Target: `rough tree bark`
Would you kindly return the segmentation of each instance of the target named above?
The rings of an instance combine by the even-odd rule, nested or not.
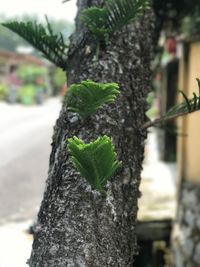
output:
[[[107,266],[122,267],[133,266],[134,259],[137,249],[135,229],[136,225],[137,201],[139,195],[140,174],[142,166],[144,143],[146,136],[146,131],[141,129],[142,124],[146,121],[145,113],[147,108],[145,99],[150,89],[151,72],[150,67],[153,49],[154,27],[154,14],[150,11],[138,21],[133,23],[114,34],[107,45],[101,46],[98,62],[93,59],[97,48],[95,40],[80,21],[80,14],[82,9],[91,5],[102,5],[102,0],[78,0],[78,6],[79,10],[76,22],[76,31],[71,39],[71,46],[69,51],[68,66],[67,71],[69,84],[76,83],[86,79],[102,82],[119,82],[121,90],[121,94],[116,103],[105,107],[84,121],[74,114],[68,113],[64,105],[55,126],[54,131],[49,171],[44,198],[38,216],[38,220],[35,229],[32,254],[28,264],[32,267],[76,267],[103,267]],[[67,139],[75,135],[87,142],[105,134],[112,137],[117,150],[119,159],[123,161],[123,166],[107,185],[108,196],[104,198],[96,191],[91,189],[87,182],[77,173],[72,164],[67,147]]]

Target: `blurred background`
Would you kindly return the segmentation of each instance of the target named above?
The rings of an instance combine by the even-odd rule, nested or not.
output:
[[[61,108],[61,100],[67,89],[66,84],[66,77],[64,73],[42,57],[37,51],[22,39],[0,25],[0,153],[1,157],[0,164],[0,267],[25,267],[30,254],[32,242],[31,227],[34,223],[41,202],[48,170],[48,161],[51,148],[50,144],[53,131],[53,126]],[[142,196],[139,202],[138,229],[139,251],[136,266],[145,267],[167,267],[172,263],[171,248],[178,254],[175,266],[200,266],[200,245],[198,253],[196,245],[200,244],[199,223],[199,216],[200,212],[197,208],[199,204],[200,165],[198,164],[200,155],[199,126],[199,113],[166,124],[161,127],[151,128],[146,144],[141,186]],[[148,117],[154,119],[164,114],[172,106],[180,101],[180,97],[177,93],[177,89],[181,88],[187,95],[192,96],[192,92],[198,89],[195,78],[200,77],[200,7],[198,1],[158,1],[154,1],[161,34],[152,66],[153,73],[152,84],[152,90],[147,99],[149,106]],[[25,21],[30,20],[43,21],[46,14],[55,32],[62,32],[67,43],[70,35],[74,30],[74,18],[76,14],[76,1],[72,0],[64,4],[57,0],[51,0],[47,5],[44,1],[8,0],[1,5],[0,21],[15,20]],[[191,259],[198,265],[188,265]],[[194,242],[194,232],[197,237]]]
[[[0,236],[0,267],[22,267],[27,266],[26,262],[30,255],[32,241],[32,237],[30,227],[34,224],[43,194],[48,170],[48,162],[51,149],[50,143],[53,132],[53,127],[60,111],[62,98],[66,90],[66,76],[64,72],[43,58],[37,51],[21,38],[16,35],[2,26],[0,26],[0,137]],[[29,20],[44,23],[46,14],[55,32],[62,32],[66,42],[68,42],[68,38],[74,30],[74,18],[76,14],[76,1],[64,4],[60,1],[56,0],[51,0],[48,5],[44,2],[37,0],[33,1],[21,0],[17,1],[13,0],[8,0],[1,5],[0,16],[0,23],[9,20],[25,21]]]

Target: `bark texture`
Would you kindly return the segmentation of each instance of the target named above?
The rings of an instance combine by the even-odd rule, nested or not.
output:
[[[35,230],[33,247],[29,265],[33,267],[102,267],[110,266],[119,267],[127,267],[134,266],[134,256],[137,251],[135,228],[137,211],[137,200],[139,196],[140,173],[142,166],[144,143],[146,136],[146,132],[141,126],[146,120],[145,113],[147,108],[145,99],[150,89],[151,72],[150,67],[153,52],[154,24],[154,14],[150,12],[133,24],[123,28],[120,32],[115,33],[106,45],[102,44],[100,50],[98,62],[94,61],[96,50],[96,43],[94,39],[81,22],[79,16],[82,9],[91,5],[101,5],[103,1],[93,0],[80,0],[78,3],[79,11],[76,23],[76,31],[71,40],[71,46],[69,51],[68,66],[67,72],[69,84],[76,83],[86,79],[102,82],[119,82],[121,90],[121,94],[116,102],[105,107],[85,121],[75,114],[67,112],[65,105],[62,109],[54,130],[49,172],[43,201],[41,205]],[[103,198],[97,191],[91,189],[87,182],[77,173],[72,164],[67,147],[67,139],[75,135],[87,142],[105,134],[112,137],[117,150],[119,159],[123,161],[123,166],[107,185],[107,198]]]

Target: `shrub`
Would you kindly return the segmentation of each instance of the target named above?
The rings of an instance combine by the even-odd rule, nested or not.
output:
[[[8,94],[8,87],[4,84],[0,83],[0,100],[5,100]]]
[[[35,102],[36,94],[36,87],[33,85],[26,85],[22,87],[21,87],[19,91],[19,96],[20,102],[21,102],[26,105],[30,105],[34,103]]]

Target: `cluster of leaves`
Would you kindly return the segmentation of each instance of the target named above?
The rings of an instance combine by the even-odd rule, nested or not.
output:
[[[104,195],[105,195],[104,187],[108,180],[121,165],[121,163],[117,160],[115,151],[111,140],[108,136],[98,137],[96,141],[86,144],[81,140],[76,137],[69,139],[69,143],[68,147],[72,155],[72,159],[75,166],[83,177],[96,189]],[[89,29],[94,35],[98,41],[107,39],[112,33],[121,28],[140,15],[148,8],[148,0],[107,0],[104,8],[91,7],[83,11],[82,18]],[[81,117],[86,118],[107,103],[111,103],[115,101],[117,96],[120,93],[118,84],[112,83],[106,84],[93,82],[93,81],[88,80],[77,84],[72,85],[67,93],[65,101],[66,101],[69,111],[77,112]]]
[[[194,91],[193,93],[193,97],[194,98],[190,99],[185,95],[183,91],[179,90],[179,91],[183,96],[185,101],[182,103],[176,105],[169,110],[166,114],[167,117],[176,115],[177,116],[183,115],[194,112],[200,110],[200,79],[196,79],[198,83],[199,93],[198,97],[197,95]]]
[[[114,83],[97,83],[93,81],[89,80],[85,80],[87,81],[83,81],[79,84],[75,84],[71,85],[66,95],[65,100],[64,100],[67,105],[68,110],[74,112],[78,113],[82,118],[85,118],[95,112],[105,104],[112,103],[116,100],[118,94],[120,93],[118,84]]]
[[[139,16],[143,14],[143,12],[149,8],[149,0],[107,0],[103,8],[93,7],[88,8],[84,10],[82,15],[82,19],[86,25],[92,33],[99,40],[104,40],[108,38],[110,34],[121,28],[126,25],[131,21],[135,19]]]
[[[66,63],[67,54],[66,53],[67,46],[65,43],[63,35],[60,33],[59,35],[54,33],[50,24],[46,16],[47,26],[48,27],[44,27],[42,24],[38,24],[35,22],[18,22],[16,21],[4,23],[2,25],[7,28],[16,33],[27,41],[37,49],[41,52],[42,52],[45,57],[56,65],[64,69],[65,69]]]
[[[68,148],[72,156],[73,163],[82,176],[87,180],[92,187],[99,191],[102,195],[106,195],[104,188],[108,180],[122,164],[122,163],[117,160],[115,149],[110,137],[106,136],[103,136],[94,141],[89,143],[90,144],[86,144],[80,139],[76,137],[68,139],[69,145],[68,143]]]
[[[165,122],[181,116],[186,115],[193,112],[200,110],[200,79],[197,78],[198,87],[199,91],[198,96],[194,91],[193,94],[193,98],[189,99],[185,94],[183,91],[179,90],[179,91],[182,95],[184,98],[184,102],[181,103],[174,106],[163,116],[162,117],[151,122],[147,122],[144,126],[143,124],[143,128],[147,128],[153,126],[157,124],[163,123]]]

